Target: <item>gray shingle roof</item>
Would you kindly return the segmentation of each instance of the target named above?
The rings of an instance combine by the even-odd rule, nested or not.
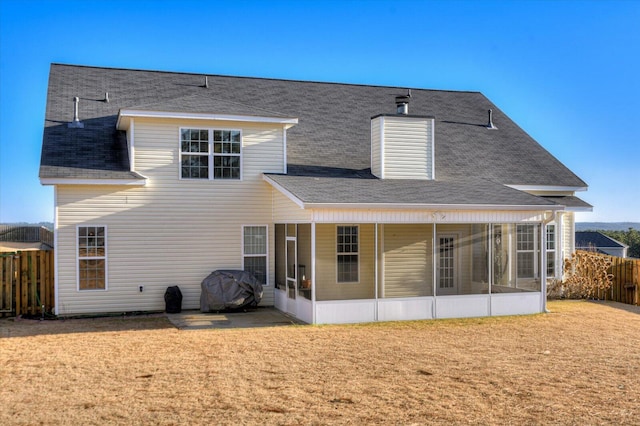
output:
[[[577,231],[575,234],[575,245],[577,249],[586,248],[624,248],[628,246],[614,239],[596,231]]]
[[[483,179],[451,181],[390,179],[378,179],[373,176],[353,176],[329,177],[320,175],[306,176],[267,174],[269,178],[284,188],[305,204],[361,204],[390,205],[396,204],[415,205],[462,206],[466,205],[485,206],[512,206],[553,208],[559,205],[545,199]]]
[[[586,209],[590,210],[593,206],[581,199],[575,196],[544,196],[540,197],[553,202],[559,205],[563,205],[563,206],[575,208]]]
[[[243,109],[249,105],[254,112],[275,111],[285,117],[298,117],[299,123],[287,132],[287,157],[291,172],[301,172],[311,167],[321,167],[327,173],[332,170],[367,170],[370,166],[370,117],[380,114],[393,114],[395,110],[394,96],[406,93],[406,88],[219,76],[208,76],[209,88],[204,88],[204,75],[52,64],[50,72],[40,173],[40,177],[113,178],[131,176],[124,134],[115,129],[118,110],[152,104],[157,108],[199,105],[208,110],[226,100],[233,100],[234,104],[227,104],[228,110]],[[417,89],[412,88],[410,114],[435,116],[436,179],[446,181],[472,177],[505,184],[586,187],[586,184],[521,129],[481,93]],[[73,119],[73,99],[80,96],[80,119],[85,125],[84,129],[69,129],[66,124]],[[493,120],[499,130],[486,129],[487,111],[490,107],[494,111]],[[109,92],[110,103],[104,102],[105,92]]]

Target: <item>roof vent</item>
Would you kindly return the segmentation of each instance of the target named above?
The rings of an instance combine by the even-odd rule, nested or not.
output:
[[[205,82],[203,87],[208,88],[209,88],[208,76],[205,76]]]
[[[107,92],[105,92],[105,96],[104,101],[105,103],[109,103],[110,101],[109,97],[109,93]]]
[[[409,101],[411,97],[411,91],[409,88],[407,95],[396,96],[395,101],[397,110],[397,114],[406,115],[408,115],[408,107]]]
[[[490,129],[499,129],[493,124],[492,115],[492,109],[489,109],[488,112],[488,121],[487,128]]]
[[[84,128],[84,123],[80,122],[78,113],[79,103],[79,97],[74,97],[74,117],[72,122],[67,124],[69,128]]]

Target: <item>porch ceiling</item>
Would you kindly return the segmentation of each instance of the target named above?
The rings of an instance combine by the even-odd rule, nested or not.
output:
[[[356,177],[301,176],[274,174],[265,174],[265,180],[299,205],[305,208],[337,207],[354,208],[379,208],[383,209],[412,208],[486,209],[501,210],[562,210],[564,206],[543,198],[510,188],[504,185],[481,179],[448,181],[436,180],[411,180],[366,178]]]

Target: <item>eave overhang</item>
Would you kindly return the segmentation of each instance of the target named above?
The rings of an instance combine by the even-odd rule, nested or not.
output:
[[[94,179],[78,178],[40,178],[40,183],[43,185],[98,185],[121,186],[145,186],[147,179],[146,177],[135,179],[116,179],[98,178]]]
[[[562,186],[540,185],[521,185],[505,184],[505,186],[518,190],[529,193],[537,194],[550,193],[560,193],[567,192],[565,193],[574,192],[587,191],[588,187],[586,186]]]
[[[298,118],[292,117],[278,117],[224,114],[204,113],[178,112],[159,111],[124,109],[119,111],[116,127],[119,130],[128,130],[132,118],[143,118],[174,119],[212,121],[225,121],[240,122],[281,124],[286,130],[298,124]]]

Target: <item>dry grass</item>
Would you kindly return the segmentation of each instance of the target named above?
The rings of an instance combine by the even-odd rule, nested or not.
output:
[[[620,309],[625,305],[564,301],[550,303],[551,314],[535,316],[337,326],[298,326],[233,330],[180,331],[170,326],[164,317],[149,317],[54,321],[0,321],[0,424],[462,424],[640,424],[640,313]]]

